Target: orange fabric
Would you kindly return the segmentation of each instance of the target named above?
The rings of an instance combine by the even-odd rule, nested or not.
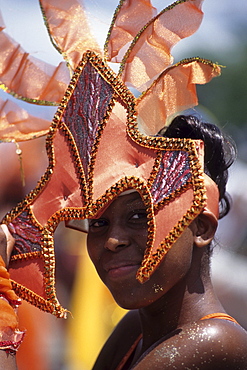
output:
[[[1,81],[7,88],[11,92],[27,99],[43,100],[53,102],[59,102],[63,96],[68,83],[69,83],[69,73],[65,63],[63,62],[56,67],[31,56],[22,49],[18,43],[17,43],[2,31],[0,34],[0,42],[1,46],[0,55],[0,67]]]
[[[97,159],[95,163],[94,174],[94,189],[93,200],[96,200],[100,196],[117,181],[126,176],[132,176],[139,177],[147,181],[154,164],[156,156],[156,152],[154,151],[134,143],[128,136],[126,132],[126,110],[120,103],[116,102],[111,115],[102,135],[97,154]],[[105,165],[111,163],[111,166]],[[101,171],[103,167],[105,171]]]
[[[23,141],[39,137],[47,134],[50,125],[50,121],[34,116],[30,114],[25,110],[13,102],[9,100],[4,101],[0,98],[0,139],[9,142],[13,140],[18,142],[19,141]]]
[[[91,49],[97,52],[101,53],[99,46],[91,34],[87,19],[80,2],[76,0],[68,0],[64,1],[58,0],[40,0],[44,13],[45,17],[49,23],[49,27],[48,29],[53,40],[56,46],[60,49],[72,68],[74,70],[81,59],[83,54],[86,50]]]
[[[84,200],[81,195],[80,183],[77,176],[74,163],[73,163],[68,145],[64,136],[58,131],[54,138],[54,150],[56,162],[51,179],[43,190],[31,205],[32,211],[35,217],[42,226],[46,225],[49,218],[54,214],[60,210],[67,207],[83,207]]]
[[[44,272],[44,263],[43,259],[39,257],[35,258],[34,257],[30,260],[26,259],[27,260],[16,260],[11,262],[9,270],[11,278],[11,280],[16,281],[20,284],[31,290],[35,293],[42,297],[46,296],[45,295],[44,282],[43,270]]]
[[[0,294],[4,295],[5,298],[9,301],[16,301],[20,299],[18,297],[12,289],[12,285],[11,285],[9,273],[6,268],[5,265],[5,264],[1,256],[0,257]]]
[[[172,7],[169,7],[164,10],[145,27],[139,38],[136,39],[134,45],[130,48],[125,57],[127,57],[122,77],[126,84],[129,84],[141,91],[144,90],[146,83],[162,72],[167,67],[172,63],[173,59],[170,53],[172,47],[182,39],[191,35],[198,29],[201,23],[203,15],[201,8],[202,0],[196,0],[177,3]]]
[[[15,313],[14,310],[6,300],[2,298],[0,298],[0,313],[1,311],[0,318],[0,332],[4,331],[8,328],[12,329],[10,330],[15,330],[18,326],[18,321]]]
[[[196,84],[205,84],[220,74],[220,67],[196,58],[196,59],[177,64],[163,72],[155,82],[144,95],[139,98],[137,107],[138,111],[138,118],[145,133],[149,135],[155,135],[165,124],[169,124],[168,118],[178,112],[198,104],[198,100],[196,92]]]
[[[118,12],[113,26],[110,35],[106,51],[107,55],[107,59],[112,62],[116,62],[120,63],[126,50],[126,48],[136,35],[149,20],[154,17],[157,13],[156,9],[151,4],[150,0],[125,0],[122,4]]]
[[[207,197],[205,210],[206,210],[210,211],[215,217],[217,221],[219,217],[219,190],[216,184],[209,176],[204,173],[203,175],[204,177],[204,182],[206,189],[206,195]]]
[[[55,348],[51,348],[53,344],[52,340],[52,336],[54,332],[61,334],[61,328],[55,326],[63,322],[57,320],[54,316],[46,314],[35,307],[24,301],[23,301],[21,306],[18,310],[18,314],[20,325],[25,327],[27,334],[16,355],[16,358],[18,366],[18,370],[44,370],[51,369],[51,364],[53,359],[52,355]]]
[[[155,213],[155,237],[153,247],[149,251],[150,258],[152,258],[152,255],[156,253],[160,246],[163,241],[166,246],[165,238],[169,238],[169,234],[177,223],[184,215],[188,210],[189,206],[192,204],[194,195],[192,189],[188,189],[187,191],[182,193],[176,198],[172,201],[165,205],[159,212]],[[167,253],[169,249],[167,249],[166,252]]]
[[[23,339],[24,333],[18,330],[18,319],[16,313],[14,309],[10,303],[16,304],[19,300],[18,298],[12,289],[11,283],[9,279],[9,274],[5,266],[5,264],[1,256],[0,257],[0,312],[0,349],[12,350],[16,350],[20,344]]]

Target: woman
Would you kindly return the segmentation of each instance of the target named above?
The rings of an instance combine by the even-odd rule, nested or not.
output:
[[[52,246],[52,234],[60,221],[91,219],[88,240],[89,253],[101,278],[121,306],[132,310],[118,326],[106,344],[95,365],[95,369],[136,368],[147,369],[172,367],[183,368],[246,368],[246,333],[226,315],[214,295],[210,280],[208,247],[213,238],[217,226],[218,198],[225,201],[226,165],[222,151],[225,143],[216,130],[199,124],[196,119],[177,118],[164,134],[168,137],[188,137],[196,140],[170,140],[154,136],[171,118],[186,107],[194,107],[197,103],[195,85],[206,83],[220,74],[220,67],[204,59],[188,58],[172,65],[171,48],[181,39],[194,33],[202,21],[201,0],[179,0],[157,13],[149,1],[120,1],[109,30],[103,54],[88,40],[80,43],[80,52],[72,51],[73,57],[59,41],[55,41],[75,70],[74,75],[51,125],[47,143],[49,163],[46,173],[36,188],[15,211],[5,218],[5,223],[17,226],[28,220],[37,242],[35,246],[28,234],[24,235],[31,258],[39,256],[45,264],[44,281],[48,281],[45,293],[49,293],[44,309],[54,296],[52,274],[46,275],[55,268]],[[42,8],[52,40],[58,34],[65,34],[48,23],[56,15],[59,20],[63,9],[57,10],[47,2]],[[105,60],[121,63],[118,74],[114,76]],[[201,161],[204,146],[196,139],[202,139],[206,147],[204,176]],[[142,93],[136,99],[126,87],[130,85]],[[79,16],[78,30],[83,30],[82,41],[87,34]],[[18,260],[26,259],[26,250],[17,253]],[[208,319],[206,315],[218,313],[221,319]],[[71,6],[71,16],[75,8]]]
[[[88,251],[100,277],[120,306],[131,310],[118,325],[104,346],[95,364],[94,369],[162,369],[166,368],[191,369],[245,369],[247,365],[247,333],[232,319],[226,315],[213,290],[210,275],[210,265],[211,245],[217,226],[217,222],[210,212],[204,211],[195,219],[176,242],[147,282],[140,284],[135,277],[144,255],[147,237],[147,220],[145,207],[138,191],[117,197],[99,218],[90,221],[88,240]],[[227,169],[233,161],[234,148],[222,135],[217,127],[213,125],[200,123],[195,117],[178,116],[164,134],[168,137],[183,137],[203,140],[205,145],[205,171],[217,184],[220,192],[221,216],[229,212],[229,201],[226,193]]]

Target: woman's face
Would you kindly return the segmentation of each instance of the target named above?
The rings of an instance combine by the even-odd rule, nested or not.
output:
[[[114,200],[99,219],[90,220],[89,232],[87,241],[88,251],[91,259],[94,264],[101,279],[111,292],[117,303],[122,307],[128,309],[136,309],[147,306],[157,300],[166,293],[178,282],[185,276],[190,267],[192,255],[193,243],[193,234],[190,228],[186,229],[181,236],[168,253],[155,272],[153,273],[148,281],[142,284],[136,279],[136,274],[141,264],[146,247],[147,235],[147,220],[145,206],[138,192],[134,192],[127,195],[123,195]]]

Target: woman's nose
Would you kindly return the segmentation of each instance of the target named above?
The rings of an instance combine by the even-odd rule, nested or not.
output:
[[[104,245],[105,249],[109,250],[113,252],[117,252],[119,250],[128,246],[130,242],[128,236],[127,236],[125,231],[123,230],[117,229],[119,230],[113,230],[111,231],[113,232],[109,233]]]

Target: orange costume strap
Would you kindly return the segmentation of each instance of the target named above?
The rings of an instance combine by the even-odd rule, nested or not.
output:
[[[138,345],[138,344],[142,338],[142,334],[140,334],[129,349],[128,351],[122,359],[118,366],[117,366],[116,370],[122,370],[125,365],[129,359],[136,349]]]
[[[238,324],[238,323],[234,318],[229,315],[225,313],[213,313],[208,315],[207,315],[200,319],[200,320],[215,319],[215,318],[217,319],[221,319],[230,321],[235,323]]]
[[[9,274],[5,266],[5,263],[0,255],[0,349],[8,351],[17,351],[22,341],[24,336],[24,332],[19,331],[18,326],[18,318],[16,312],[16,308],[21,302],[17,296],[12,289],[11,283],[9,278]]]

